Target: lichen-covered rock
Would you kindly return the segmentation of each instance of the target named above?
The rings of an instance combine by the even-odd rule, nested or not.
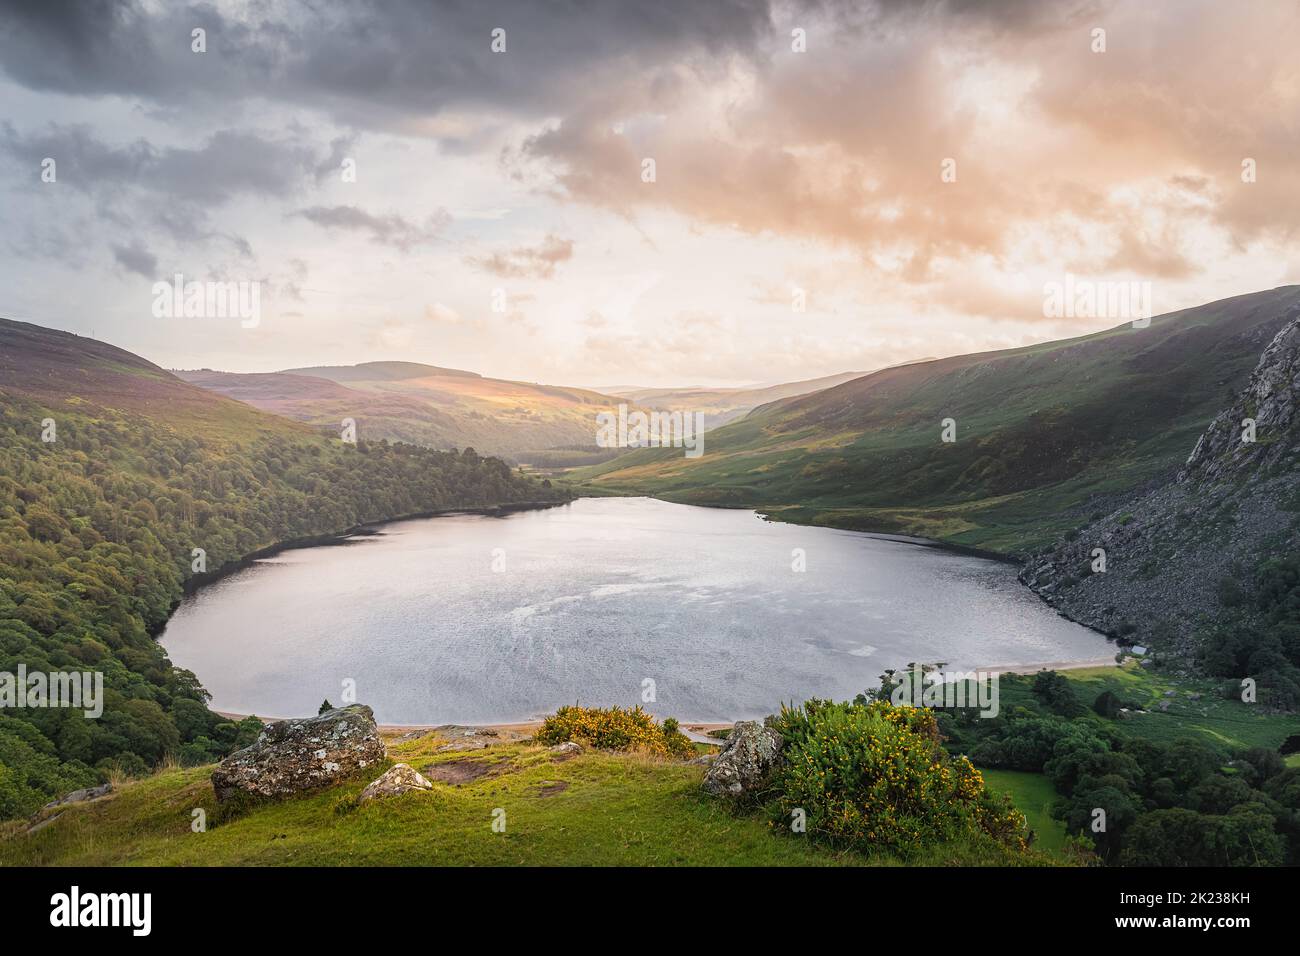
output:
[[[391,768],[365,788],[360,795],[359,802],[364,803],[375,798],[395,796],[417,790],[429,791],[434,787],[430,781],[407,764],[399,763]]]
[[[737,797],[749,794],[763,786],[782,759],[783,738],[774,730],[754,721],[743,721],[735,724],[722,749],[707,771],[703,783],[704,789],[712,794]]]
[[[265,727],[254,744],[226,757],[212,774],[212,783],[218,801],[240,792],[265,797],[280,797],[329,785],[363,768],[377,764],[386,758],[386,749],[377,729],[372,710],[363,704],[328,711],[315,717],[275,722]]]
[[[72,792],[47,804],[41,809],[46,810],[69,804],[94,800],[107,795],[114,791],[111,782],[94,787],[79,789]]]
[[[1255,474],[1277,461],[1285,460],[1292,454],[1300,400],[1300,319],[1296,319],[1281,330],[1264,351],[1245,389],[1229,407],[1219,414],[1201,436],[1186,463],[1179,480],[1223,481],[1235,479],[1244,473]],[[1242,441],[1244,421],[1248,419],[1253,422],[1258,437],[1252,442]]]

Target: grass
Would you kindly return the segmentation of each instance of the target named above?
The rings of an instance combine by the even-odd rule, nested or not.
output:
[[[1174,677],[1151,671],[1131,661],[1119,668],[1095,668],[1061,671],[1074,685],[1081,703],[1089,707],[1100,693],[1109,689],[1123,700],[1138,704],[1148,711],[1115,722],[1123,732],[1159,743],[1168,743],[1182,737],[1198,739],[1227,748],[1263,747],[1275,749],[1296,729],[1296,715],[1267,712],[1258,706],[1224,698],[1218,693],[1222,680]],[[1010,687],[1004,681],[1002,702],[1004,707],[1015,703],[1017,694],[1029,695],[1027,685]],[[1152,709],[1167,700],[1171,704],[1166,712]],[[1189,694],[1201,694],[1201,700],[1191,701]],[[1173,697],[1165,697],[1166,691],[1174,691]]]
[[[433,791],[357,805],[357,796],[379,769],[307,796],[237,808],[216,803],[209,780],[212,767],[167,768],[147,779],[123,782],[111,798],[69,808],[37,832],[28,835],[29,820],[0,825],[0,865],[80,866],[169,865],[388,865],[807,866],[902,865],[896,857],[836,851],[770,825],[761,813],[738,814],[701,791],[702,766],[639,755],[587,751],[567,761],[532,743],[503,743],[480,751],[439,753],[443,738],[433,734],[411,740],[388,739],[389,757],[436,776],[430,767],[457,765],[485,772],[463,784],[435,782]],[[1063,672],[1086,704],[1105,688],[1139,704],[1173,700],[1169,712],[1140,715],[1114,723],[1121,731],[1160,741],[1197,735],[1228,747],[1277,746],[1294,728],[1293,716],[1262,714],[1249,705],[1208,696],[1196,703],[1186,700],[1199,682],[1177,681],[1132,665]],[[989,788],[1009,795],[1036,835],[1032,852],[1018,857],[978,843],[936,845],[908,865],[1069,865],[1064,825],[1049,815],[1058,794],[1043,774],[982,769]],[[1001,684],[1002,707],[1034,706],[1029,679],[1007,676]],[[207,832],[191,830],[196,808],[205,811]],[[493,832],[494,810],[505,811],[505,832]],[[1289,766],[1300,766],[1299,754],[1286,758]]]
[[[216,804],[209,782],[211,767],[165,770],[149,778],[127,783],[111,798],[69,808],[48,826],[28,836],[28,821],[10,822],[0,833],[0,864],[80,866],[335,865],[459,865],[804,866],[899,865],[898,859],[833,851],[802,836],[774,831],[760,814],[736,815],[723,803],[700,791],[703,767],[631,754],[588,752],[560,762],[547,749],[526,743],[507,744],[469,753],[437,753],[441,738],[428,736],[407,742],[389,741],[390,758],[420,768],[465,760],[489,762],[491,772],[463,785],[435,783],[435,790],[357,805],[356,797],[378,770],[310,795],[238,809]],[[1038,853],[1013,860],[982,845],[955,844],[932,847],[915,865],[967,865],[1052,862]],[[207,832],[191,830],[194,809],[206,811]],[[505,812],[505,832],[493,832],[494,810]]]
[[[1029,826],[1035,835],[1033,846],[1050,855],[1057,856],[1062,855],[1066,845],[1067,832],[1064,822],[1053,818],[1050,813],[1051,807],[1059,796],[1050,780],[1044,774],[1011,770],[981,769],[981,773],[989,789],[1008,795],[1014,804],[1025,816]]]

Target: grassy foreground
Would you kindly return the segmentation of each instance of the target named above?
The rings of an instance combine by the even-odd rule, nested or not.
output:
[[[390,757],[427,773],[429,766],[473,778],[460,783],[436,782],[433,791],[355,805],[356,796],[380,771],[307,796],[235,811],[217,805],[208,780],[212,767],[165,770],[148,779],[126,783],[114,796],[66,809],[57,819],[31,834],[32,821],[12,821],[0,833],[0,864],[87,866],[138,865],[600,865],[792,866],[897,865],[900,860],[834,851],[793,834],[774,832],[760,815],[738,816],[700,790],[704,767],[631,754],[588,752],[565,760],[531,743],[503,744],[472,753],[436,753],[445,741],[432,734],[410,741],[388,740]],[[1037,852],[1015,859],[979,845],[936,845],[912,865],[971,865],[1040,864],[1052,861]],[[191,823],[196,807],[206,810],[207,832],[192,832]],[[493,814],[499,808],[505,812],[505,832],[492,830]]]

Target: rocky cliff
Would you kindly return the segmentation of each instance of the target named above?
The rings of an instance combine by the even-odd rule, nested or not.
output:
[[[1288,315],[1289,320],[1264,351],[1246,387],[1201,435],[1183,468],[1170,481],[1128,501],[1026,562],[1020,579],[1066,616],[1118,637],[1123,643],[1151,644],[1165,657],[1185,657],[1192,649],[1194,630],[1224,613],[1223,595],[1252,589],[1255,568],[1265,557],[1295,551],[1300,544],[1300,425],[1300,316]]]

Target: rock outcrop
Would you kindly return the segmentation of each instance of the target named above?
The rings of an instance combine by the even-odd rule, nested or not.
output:
[[[95,800],[113,792],[113,786],[111,782],[94,787],[79,789],[71,792],[63,797],[47,803],[41,810],[48,810],[70,804]]]
[[[361,769],[377,764],[386,758],[386,748],[379,734],[371,709],[362,704],[327,711],[315,717],[281,721],[267,725],[254,744],[225,758],[212,773],[212,784],[218,800],[225,800],[238,792],[263,797],[280,797],[329,785]]]
[[[1179,481],[1222,482],[1255,475],[1283,461],[1295,448],[1293,439],[1297,423],[1297,404],[1300,400],[1300,324],[1299,320],[1285,327],[1266,348],[1246,388],[1232,405],[1219,414],[1199,439],[1179,477]],[[1255,441],[1242,441],[1246,421],[1253,423]]]
[[[397,796],[414,791],[425,791],[432,790],[433,786],[429,780],[407,764],[399,763],[391,768],[364,789],[357,800],[361,804],[377,798]]]
[[[1127,641],[1150,645],[1163,659],[1185,657],[1192,652],[1195,629],[1225,613],[1220,589],[1249,589],[1260,558],[1300,548],[1300,524],[1295,509],[1300,497],[1300,317],[1290,314],[1287,322],[1266,347],[1246,386],[1203,432],[1182,469],[1166,483],[1137,496],[1026,563],[1020,579],[1064,615]]]
[[[703,782],[704,789],[715,795],[734,797],[746,796],[761,789],[781,762],[784,743],[782,736],[774,730],[756,721],[743,721],[735,724],[720,752],[710,765]]]

